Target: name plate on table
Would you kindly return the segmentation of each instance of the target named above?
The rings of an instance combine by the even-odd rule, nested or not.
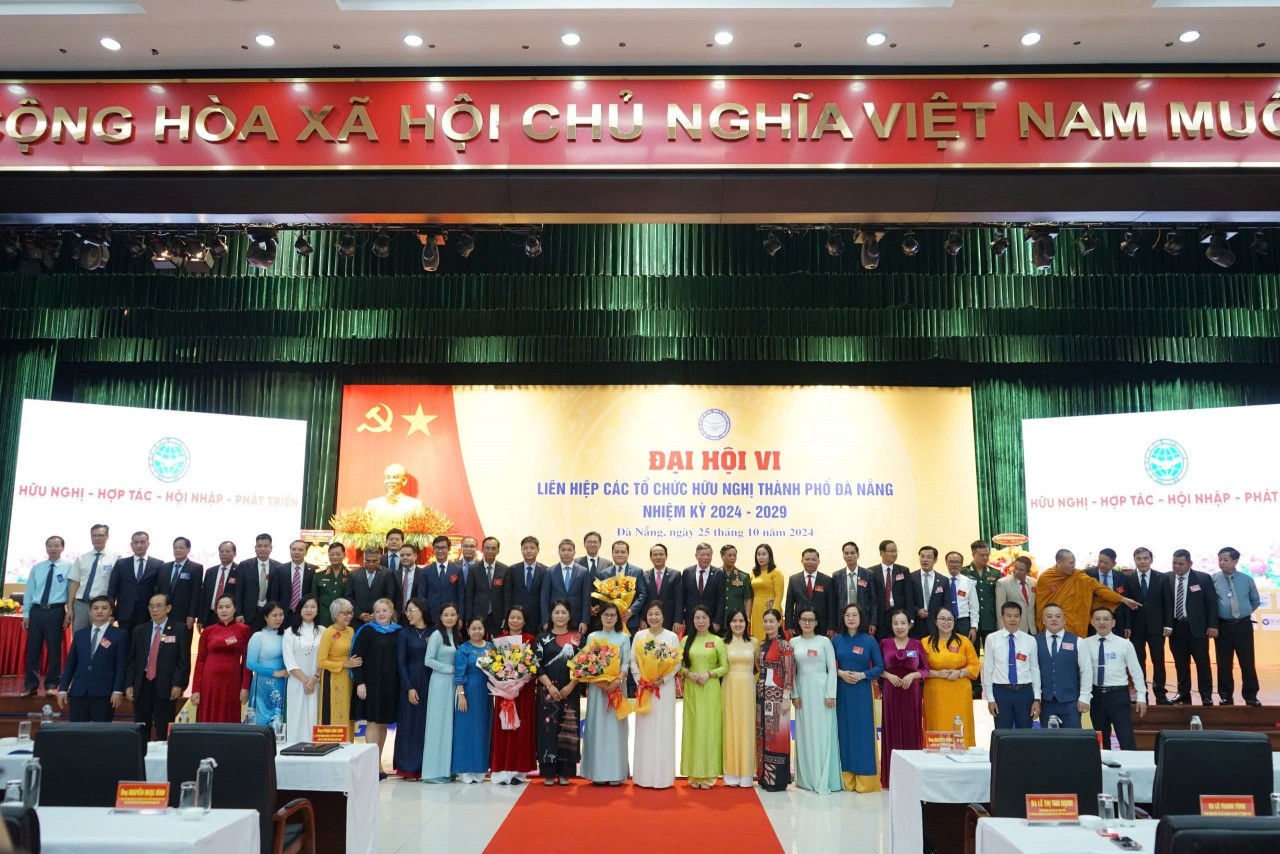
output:
[[[348,728],[345,726],[335,726],[315,725],[313,728],[311,741],[317,743],[345,743],[348,739]]]
[[[924,736],[924,749],[929,752],[964,750],[963,739],[957,744],[953,731],[925,731]]]
[[[1079,820],[1078,797],[1074,794],[1027,794],[1026,799],[1026,818],[1029,823],[1051,823],[1074,822]]]
[[[1199,799],[1202,816],[1254,817],[1255,813],[1254,798],[1249,795],[1201,795]]]
[[[125,781],[118,783],[115,807],[116,811],[139,812],[150,812],[168,810],[170,786],[168,782],[158,783]]]

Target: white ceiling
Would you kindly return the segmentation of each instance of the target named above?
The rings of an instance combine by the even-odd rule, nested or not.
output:
[[[43,72],[163,72],[176,69],[295,69],[321,67],[379,67],[422,72],[461,67],[600,67],[692,66],[707,69],[749,66],[834,66],[856,71],[878,66],[1253,63],[1276,63],[1280,49],[1280,0],[789,0],[199,0],[0,0],[0,66],[15,78]],[[888,34],[888,44],[871,48],[864,40],[874,30]],[[721,29],[734,33],[730,46],[707,46]],[[1020,36],[1033,29],[1044,36],[1038,45],[1023,47]],[[566,48],[559,37],[568,30],[581,34],[581,44]],[[420,33],[426,44],[412,49],[401,41],[406,33]],[[122,49],[113,53],[98,45],[104,35],[120,41]],[[1178,35],[1193,28],[1203,35],[1192,44],[1179,43]],[[261,32],[275,37],[275,47],[261,48],[253,38]]]

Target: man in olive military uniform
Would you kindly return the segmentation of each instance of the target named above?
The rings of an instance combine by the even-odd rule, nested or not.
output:
[[[1002,577],[1001,571],[989,566],[990,545],[985,540],[976,540],[971,545],[972,562],[961,570],[962,574],[974,580],[976,585],[980,611],[976,648],[980,650],[984,649],[986,637],[998,628],[997,621],[998,614],[995,603],[996,584]],[[973,699],[981,699],[982,688],[980,679],[973,681]]]

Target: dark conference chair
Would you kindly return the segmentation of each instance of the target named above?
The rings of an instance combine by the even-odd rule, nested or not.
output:
[[[1195,815],[1165,817],[1159,821],[1154,849],[1157,854],[1217,854],[1224,851],[1233,854],[1273,854],[1280,849],[1280,818],[1264,817],[1247,818],[1231,817],[1204,817]]]
[[[6,829],[15,851],[25,854],[40,854],[41,848],[40,826],[36,808],[25,808],[20,804],[1,804],[0,811]]]
[[[213,775],[213,808],[256,809],[260,817],[261,854],[315,854],[315,821],[311,802],[305,799],[296,799],[276,810],[277,790],[275,760],[277,748],[272,727],[235,724],[196,724],[174,727],[168,742],[167,775],[171,785],[170,796],[171,806],[176,806],[182,782],[195,781],[200,760],[211,757],[218,763]]]
[[[1152,815],[1162,819],[1167,816],[1198,816],[1200,812],[1199,796],[1204,795],[1252,795],[1254,800],[1255,815],[1266,816],[1270,811],[1270,795],[1273,785],[1272,745],[1264,732],[1209,731],[1162,731],[1157,736],[1155,751],[1156,770],[1153,789]]]
[[[42,770],[41,805],[71,807],[115,807],[117,784],[122,781],[145,781],[145,741],[140,724],[110,723],[63,723],[40,728],[35,737],[33,755],[41,760]]]
[[[997,730],[992,733],[990,748],[991,762],[990,805],[970,804],[966,810],[965,831],[965,852],[974,852],[977,822],[984,817],[1026,818],[1026,794],[1076,794],[1080,814],[1097,814],[1097,797],[1102,791],[1102,769],[1099,743],[1093,731],[1070,729],[1033,729],[1029,730]]]

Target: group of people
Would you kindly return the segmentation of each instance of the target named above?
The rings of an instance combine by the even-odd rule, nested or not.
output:
[[[973,699],[984,695],[997,727],[1027,727],[1033,718],[1078,727],[1086,710],[1099,730],[1114,730],[1122,747],[1133,747],[1132,711],[1146,711],[1145,647],[1151,651],[1155,702],[1165,699],[1163,638],[1170,637],[1178,667],[1178,702],[1191,702],[1180,650],[1196,660],[1204,703],[1208,636],[1241,659],[1245,701],[1257,704],[1251,635],[1248,617],[1260,602],[1251,578],[1236,571],[1237,551],[1223,548],[1214,577],[1190,569],[1190,554],[1175,552],[1172,573],[1151,572],[1151,552],[1139,548],[1134,573],[1116,571],[1114,551],[1102,549],[1095,569],[1077,573],[1071,552],[1059,551],[1054,566],[1032,579],[1029,558],[1019,558],[1007,578],[988,564],[989,546],[975,541],[968,565],[957,551],[944,555],[945,571],[937,571],[938,549],[922,547],[916,571],[897,563],[896,543],[879,543],[880,566],[860,567],[857,543],[842,545],[843,569],[823,574],[817,549],[804,549],[801,571],[786,578],[767,543],[756,547],[750,569],[738,568],[736,547],[696,546],[693,566],[674,570],[661,543],[649,549],[650,570],[631,564],[629,544],[617,540],[604,557],[599,533],[588,533],[581,557],[573,540],[559,541],[556,564],[539,563],[540,541],[525,537],[517,564],[498,563],[499,540],[462,538],[460,559],[450,560],[450,538],[436,537],[428,561],[397,530],[362,550],[362,565],[348,569],[346,546],[332,543],[324,569],[305,564],[305,543],[291,543],[291,563],[273,562],[269,535],[258,537],[255,558],[236,564],[234,543],[219,545],[220,565],[207,569],[185,560],[190,543],[175,539],[173,560],[151,570],[145,533],[132,536],[133,557],[116,559],[105,551],[106,527],[94,526],[94,549],[66,568],[60,538],[49,538],[49,572],[33,571],[27,602],[53,595],[61,568],[71,579],[62,600],[86,604],[87,626],[77,631],[60,689],[72,700],[72,719],[108,720],[126,685],[137,715],[162,739],[185,689],[193,626],[201,625],[190,699],[202,721],[240,721],[244,704],[257,723],[281,722],[290,740],[309,740],[312,726],[366,724],[366,740],[384,745],[389,724],[396,724],[393,770],[406,779],[520,784],[539,771],[544,785],[566,784],[577,773],[599,785],[673,786],[677,770],[699,788],[725,784],[781,789],[791,784],[791,719],[795,719],[795,784],[813,791],[873,791],[888,783],[892,750],[921,748],[926,732],[948,732],[974,745]],[[480,660],[493,649],[517,645],[532,648],[538,672],[499,716]],[[572,657],[598,641],[620,650],[623,667],[613,682],[581,684],[572,676]],[[617,575],[634,578],[634,595],[626,608],[593,597],[595,582]],[[120,660],[118,676],[112,668],[84,668],[105,650]],[[683,696],[683,735],[675,744],[676,693]],[[875,695],[883,700],[881,746],[876,750]],[[1219,673],[1219,689],[1230,702],[1229,666]],[[103,594],[94,571],[110,566]],[[136,597],[145,594],[146,620],[139,620]],[[634,726],[634,762],[628,759],[628,733]]]

